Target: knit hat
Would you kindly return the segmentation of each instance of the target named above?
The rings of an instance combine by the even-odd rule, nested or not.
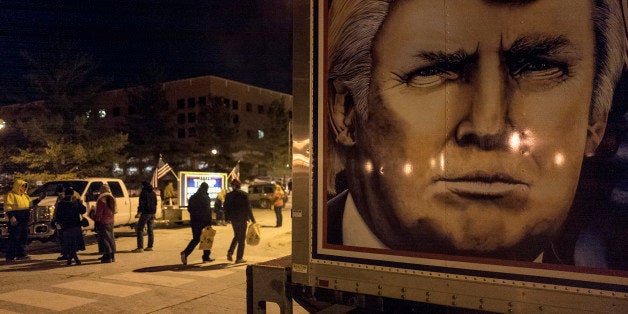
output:
[[[71,187],[67,187],[64,191],[64,195],[67,196],[72,196],[74,193],[74,189]]]

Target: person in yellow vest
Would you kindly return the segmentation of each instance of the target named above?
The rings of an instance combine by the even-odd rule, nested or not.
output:
[[[174,182],[168,182],[168,183],[164,190],[164,198],[168,200],[168,205],[173,205],[173,204],[172,200],[177,198],[177,193],[174,188],[173,183]]]
[[[20,179],[16,179],[11,190],[6,196],[4,205],[4,209],[9,220],[9,238],[8,249],[6,255],[6,261],[11,262],[16,260],[27,260],[31,258],[26,253],[28,237],[28,226],[30,213],[29,208],[39,202],[39,198],[33,203],[27,193],[28,187],[28,183]]]
[[[282,226],[282,211],[284,204],[283,197],[284,199],[284,194],[283,189],[281,185],[277,184],[275,188],[274,192],[271,197],[273,207],[275,212],[276,218],[276,225],[275,227],[277,228]]]
[[[228,193],[227,189],[222,189],[217,195],[216,199],[214,201],[214,211],[216,214],[217,225],[226,226],[227,224],[227,220],[225,214],[224,208],[223,206],[226,194]]]

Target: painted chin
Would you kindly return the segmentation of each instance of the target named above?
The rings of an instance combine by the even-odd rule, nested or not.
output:
[[[428,185],[425,194],[428,198],[429,210],[420,220],[426,219],[431,221],[432,229],[446,243],[450,243],[455,250],[485,253],[513,245],[520,241],[524,234],[513,234],[512,226],[507,226],[505,218],[516,216],[524,210],[530,196],[530,184],[513,176],[500,172],[471,172],[454,176],[435,176]]]

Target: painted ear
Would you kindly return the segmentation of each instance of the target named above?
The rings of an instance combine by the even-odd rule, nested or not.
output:
[[[355,140],[353,132],[354,105],[353,99],[350,91],[344,83],[335,80],[330,87],[330,97],[329,114],[331,127],[335,136],[336,142],[344,146],[352,146],[355,144]]]
[[[587,132],[587,137],[585,147],[585,156],[590,157],[595,155],[596,150],[600,144],[604,136],[607,124],[608,112],[600,115],[595,115],[598,117],[593,117],[588,127]]]

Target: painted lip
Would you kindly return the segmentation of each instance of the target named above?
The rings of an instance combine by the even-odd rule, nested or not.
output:
[[[450,177],[443,177],[435,179],[435,184],[448,191],[464,198],[473,199],[484,199],[488,200],[506,197],[513,194],[524,193],[528,191],[530,185],[525,182],[518,180],[507,174],[501,173],[473,172],[462,176]]]

